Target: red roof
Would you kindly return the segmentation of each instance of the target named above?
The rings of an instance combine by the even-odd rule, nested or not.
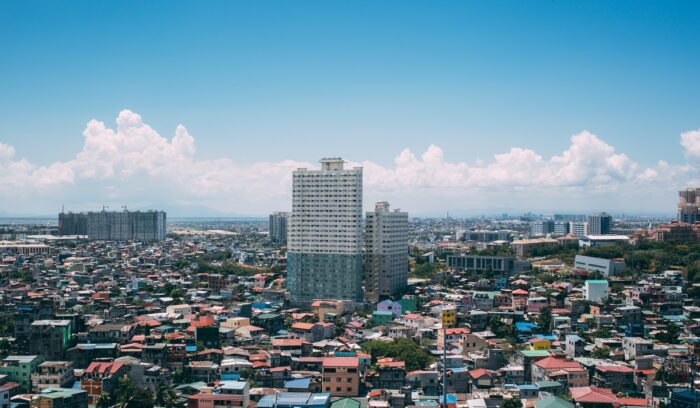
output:
[[[356,357],[324,357],[322,363],[323,367],[359,367],[359,359]]]
[[[472,378],[477,379],[484,376],[485,375],[491,378],[493,376],[492,375],[488,370],[484,369],[477,369],[469,371],[469,374]]]
[[[302,339],[295,339],[284,338],[280,339],[272,339],[272,343],[273,347],[285,347],[294,346],[301,347],[302,343]]]
[[[311,323],[299,322],[296,322],[292,325],[292,329],[299,330],[311,330],[315,324]]]
[[[116,372],[123,366],[121,363],[107,362],[92,362],[85,371],[85,373],[97,373],[101,374],[108,375],[112,374]]]
[[[648,404],[646,399],[640,398],[619,398],[620,402],[625,406],[630,407],[644,407],[651,406],[651,404]]]
[[[613,394],[611,390],[607,388],[589,387],[573,387],[569,389],[573,400],[577,403],[598,403],[619,404],[620,401]]]
[[[530,294],[526,291],[522,289],[518,289],[514,291],[511,293],[514,295],[526,295]]]
[[[533,363],[538,366],[545,369],[552,369],[575,368],[581,368],[580,363],[573,361],[569,361],[565,359],[553,357],[548,357]]]

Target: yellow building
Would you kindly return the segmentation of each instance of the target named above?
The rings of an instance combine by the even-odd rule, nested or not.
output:
[[[456,326],[456,309],[453,307],[447,307],[442,309],[441,314],[441,320],[443,328],[451,328]]]
[[[534,338],[530,340],[529,341],[529,349],[532,350],[549,350],[551,347],[551,342],[548,340],[540,338]]]

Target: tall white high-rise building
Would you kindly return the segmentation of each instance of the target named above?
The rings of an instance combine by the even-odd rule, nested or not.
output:
[[[400,294],[406,289],[408,274],[408,213],[397,210],[391,211],[388,202],[378,202],[375,207],[375,212],[366,212],[365,253],[365,300],[372,302],[378,302],[380,298]]]
[[[320,160],[321,170],[297,169],[293,174],[293,201],[291,218],[288,227],[288,274],[287,279],[288,289],[295,300],[330,299],[362,300],[361,274],[362,270],[362,168],[344,169],[344,161],[339,158],[329,158]]]

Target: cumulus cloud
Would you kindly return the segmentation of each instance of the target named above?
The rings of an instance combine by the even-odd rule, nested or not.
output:
[[[681,134],[681,145],[683,146],[686,156],[691,159],[700,159],[700,129],[689,131]]]
[[[88,122],[83,133],[84,145],[72,160],[39,167],[18,156],[13,147],[0,142],[0,193],[13,193],[14,197],[32,198],[39,191],[45,192],[56,201],[69,195],[90,197],[86,202],[115,202],[149,205],[168,203],[206,207],[225,212],[261,214],[272,210],[290,208],[292,170],[299,167],[314,168],[313,164],[289,160],[278,162],[263,162],[242,166],[230,159],[197,160],[195,139],[183,125],[178,125],[172,138],[164,137],[144,121],[140,115],[128,109],[119,113],[114,127],[94,119]],[[697,171],[692,164],[674,165],[661,161],[655,166],[644,168],[590,132],[584,131],[570,137],[570,146],[560,154],[547,158],[530,149],[515,147],[488,160],[470,163],[447,161],[440,146],[431,145],[420,155],[406,148],[396,156],[391,167],[368,161],[349,164],[364,167],[366,195],[368,200],[400,197],[417,211],[439,211],[444,203],[428,200],[424,192],[429,191],[464,200],[474,200],[474,193],[520,191],[525,195],[570,195],[572,191],[595,193],[648,190],[662,185],[666,188],[680,186]],[[689,158],[700,158],[700,130],[682,133],[681,144]],[[6,200],[4,210],[11,210],[12,200]]]

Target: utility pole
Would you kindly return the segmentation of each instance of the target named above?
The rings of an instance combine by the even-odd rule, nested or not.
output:
[[[446,365],[447,351],[446,353],[447,347],[447,336],[446,332],[447,328],[443,320],[442,328],[443,332],[443,362],[442,366],[443,370],[442,374],[443,402],[443,408],[447,408],[447,392]]]

